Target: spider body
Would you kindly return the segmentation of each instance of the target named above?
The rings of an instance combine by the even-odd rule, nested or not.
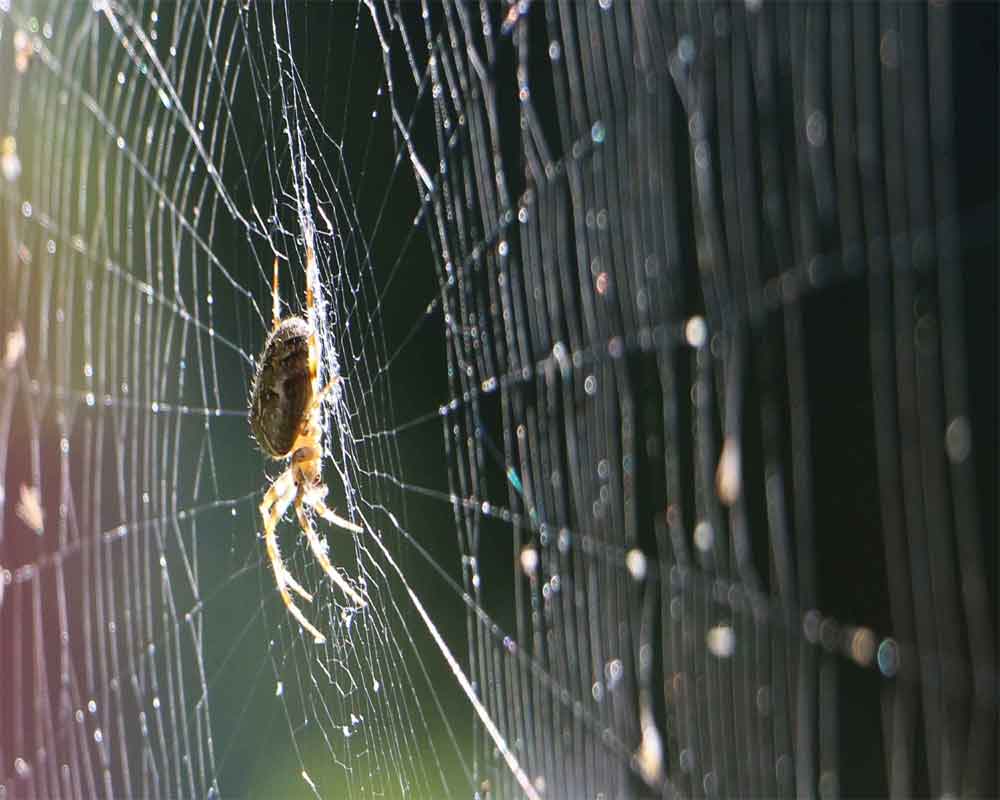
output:
[[[300,526],[314,556],[330,580],[358,606],[365,606],[365,598],[330,564],[327,543],[319,538],[311,520],[314,513],[330,523],[356,533],[363,532],[362,528],[338,515],[325,505],[326,488],[322,481],[322,461],[323,457],[321,415],[322,403],[327,393],[340,379],[336,375],[326,387],[320,388],[318,374],[321,355],[319,338],[307,318],[293,317],[281,320],[278,286],[278,262],[275,258],[272,289],[273,303],[273,325],[260,358],[250,399],[249,419],[251,430],[264,452],[274,460],[288,460],[288,466],[269,486],[260,505],[266,546],[280,596],[287,609],[318,644],[326,639],[305,617],[291,598],[292,591],[310,603],[313,597],[292,576],[281,558],[276,535],[276,527],[292,503]],[[307,313],[312,311],[317,271],[312,247],[307,245],[306,258],[307,291],[306,298]]]
[[[304,413],[313,396],[312,381],[309,370],[309,346],[310,326],[301,317],[291,317],[281,321],[269,336],[259,363],[251,399],[250,425],[255,438],[267,455],[273,458],[282,458],[290,453],[298,435]]]

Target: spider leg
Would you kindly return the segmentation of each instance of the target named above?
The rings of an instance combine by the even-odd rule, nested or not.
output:
[[[319,366],[321,359],[320,343],[315,331],[316,321],[314,311],[315,296],[318,292],[318,287],[313,284],[317,282],[317,268],[311,228],[304,231],[306,242],[306,318],[313,331],[308,340],[308,367],[314,396],[309,408],[310,412],[317,407],[326,390],[320,391],[319,382]],[[307,412],[306,418],[312,416]]]
[[[291,470],[286,470],[272,485],[266,494],[260,508],[266,527],[270,516],[272,525],[274,529],[283,516],[293,498],[296,488]],[[283,579],[285,584],[308,602],[312,602],[312,595],[299,584],[282,565]],[[277,550],[277,543],[275,539],[275,550]]]
[[[326,543],[321,541],[311,521],[305,511],[305,506],[309,505],[319,511],[316,504],[322,505],[322,500],[315,500],[301,493],[295,499],[295,509],[302,529],[309,543],[314,555],[329,578],[342,591],[360,608],[368,604],[364,599],[332,565],[328,557]],[[353,530],[358,526],[352,526]]]
[[[321,495],[309,503],[323,519],[332,524],[347,530],[358,533],[363,533],[364,529],[360,526],[340,516],[328,507],[326,507]]]
[[[265,531],[265,542],[269,559],[271,563],[279,593],[286,608],[307,632],[312,635],[317,644],[325,642],[325,637],[305,617],[292,600],[289,587],[311,603],[312,597],[290,574],[285,566],[280,554],[275,532],[278,523],[298,493],[291,468],[276,479],[269,489],[260,505]]]
[[[319,368],[322,357],[320,341],[316,332],[316,321],[313,313],[316,299],[320,291],[318,280],[318,271],[311,229],[304,230],[306,242],[306,317],[313,330],[308,340],[309,361],[308,359],[309,372],[313,388],[313,398],[304,415],[305,419],[310,419],[314,410],[321,404],[330,390],[341,380],[340,376],[334,376],[324,387],[320,388],[319,383]]]
[[[273,264],[272,291],[273,313],[272,311],[273,321],[273,326],[275,329],[279,326],[281,317],[280,310],[280,298],[278,274],[279,268],[278,257],[275,256]]]
[[[309,420],[313,411],[321,405],[326,396],[341,379],[339,375],[333,377],[323,388],[314,394],[303,415],[304,419]]]
[[[307,592],[291,575],[286,569],[284,576],[284,581],[288,586],[308,602],[312,602],[313,597],[311,593]]]

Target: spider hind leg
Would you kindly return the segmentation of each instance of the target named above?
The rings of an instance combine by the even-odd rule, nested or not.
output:
[[[367,602],[363,597],[333,566],[329,559],[325,542],[321,541],[305,509],[307,505],[315,510],[325,519],[355,532],[362,532],[359,527],[338,517],[327,509],[321,498],[308,494],[303,494],[296,498],[296,511],[300,524],[315,557],[330,580],[359,607],[367,606]],[[332,521],[327,514],[333,517]]]
[[[264,522],[266,550],[271,563],[279,593],[286,608],[305,630],[310,633],[318,644],[326,642],[326,638],[317,628],[310,623],[296,605],[288,589],[296,592],[308,602],[312,602],[312,597],[291,575],[287,569],[280,554],[275,533],[277,525],[287,509],[296,497],[297,491],[291,470],[286,470],[270,487],[259,507]]]

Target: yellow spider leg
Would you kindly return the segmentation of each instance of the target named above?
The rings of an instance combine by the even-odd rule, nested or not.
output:
[[[286,569],[284,576],[285,583],[308,602],[312,602],[313,597],[311,593],[307,592],[291,575]]]
[[[322,501],[313,501],[308,497],[300,494],[295,500],[295,508],[302,529],[305,534],[314,555],[327,575],[357,606],[362,607],[367,604],[364,599],[331,564],[328,557],[325,544],[321,542],[308,516],[305,512],[304,502],[314,507],[316,502],[322,503]],[[356,525],[351,528],[356,529]]]
[[[326,506],[321,497],[314,500],[310,501],[310,505],[314,508],[321,517],[332,524],[350,531],[358,533],[363,533],[364,531],[362,527],[355,524],[340,516]]]
[[[307,312],[311,312],[314,300],[314,288],[313,284],[314,276],[314,270],[316,269],[315,254],[311,242],[307,242],[306,247],[306,300]]]
[[[314,287],[315,273],[317,268],[312,242],[311,231],[306,231],[306,317],[310,327],[313,331],[308,340],[308,350],[309,354],[308,365],[314,396],[321,394],[318,384],[321,355],[319,341],[315,331],[316,321],[313,314],[314,299],[318,287]],[[311,408],[318,407],[318,403],[312,403]]]
[[[309,356],[308,365],[311,382],[313,389],[313,398],[304,415],[305,419],[310,419],[313,411],[320,406],[327,394],[340,379],[340,376],[334,376],[321,390],[318,384],[319,378],[319,366],[321,359],[321,346],[315,330],[315,320],[312,313],[316,295],[320,289],[315,284],[317,280],[317,271],[315,253],[310,240],[306,243],[306,318],[313,330],[308,339],[308,348]]]
[[[283,502],[281,513],[274,518],[275,525],[293,498],[293,494],[285,503],[286,496],[295,488],[294,477],[290,469],[284,471],[279,477],[272,482],[259,507],[266,523],[269,517],[273,515],[276,506]]]
[[[271,486],[261,504],[260,508],[266,528],[270,517],[271,524],[275,528],[287,509],[293,498],[296,490],[292,470],[286,470]],[[284,583],[308,602],[312,602],[312,595],[303,588],[291,575],[286,569],[282,570]],[[275,549],[277,549],[277,544],[275,540]]]
[[[276,255],[273,262],[272,292],[273,310],[273,326],[275,329],[279,326],[281,317],[280,312],[280,299],[278,274],[279,268],[278,258]]]
[[[318,392],[314,393],[312,398],[303,415],[304,424],[308,424],[311,420],[313,412],[317,409],[334,386],[341,380],[340,376],[335,376],[330,382]]]
[[[278,523],[295,497],[297,490],[290,469],[284,473],[272,484],[260,505],[265,531],[265,543],[274,574],[279,593],[286,608],[307,632],[313,636],[316,643],[323,643],[327,639],[305,618],[292,599],[287,587],[290,587],[311,603],[312,597],[292,578],[284,564],[279,551],[275,531]]]

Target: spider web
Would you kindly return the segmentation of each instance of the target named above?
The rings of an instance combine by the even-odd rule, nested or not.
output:
[[[487,797],[985,795],[998,791],[996,667],[995,418],[996,99],[995,10],[967,6],[582,3],[174,3],[0,1],[0,594],[0,797],[153,796]],[[283,315],[305,312],[305,243],[314,244],[322,288],[313,320],[323,344],[322,378],[344,377],[323,413],[329,504],[365,526],[360,536],[320,524],[334,563],[372,602],[358,611],[324,577],[289,514],[278,528],[287,567],[316,598],[301,609],[328,637],[317,647],[282,607],[260,536],[261,494],[279,471],[249,440],[246,406],[256,360],[271,325],[270,265],[279,259]]]

